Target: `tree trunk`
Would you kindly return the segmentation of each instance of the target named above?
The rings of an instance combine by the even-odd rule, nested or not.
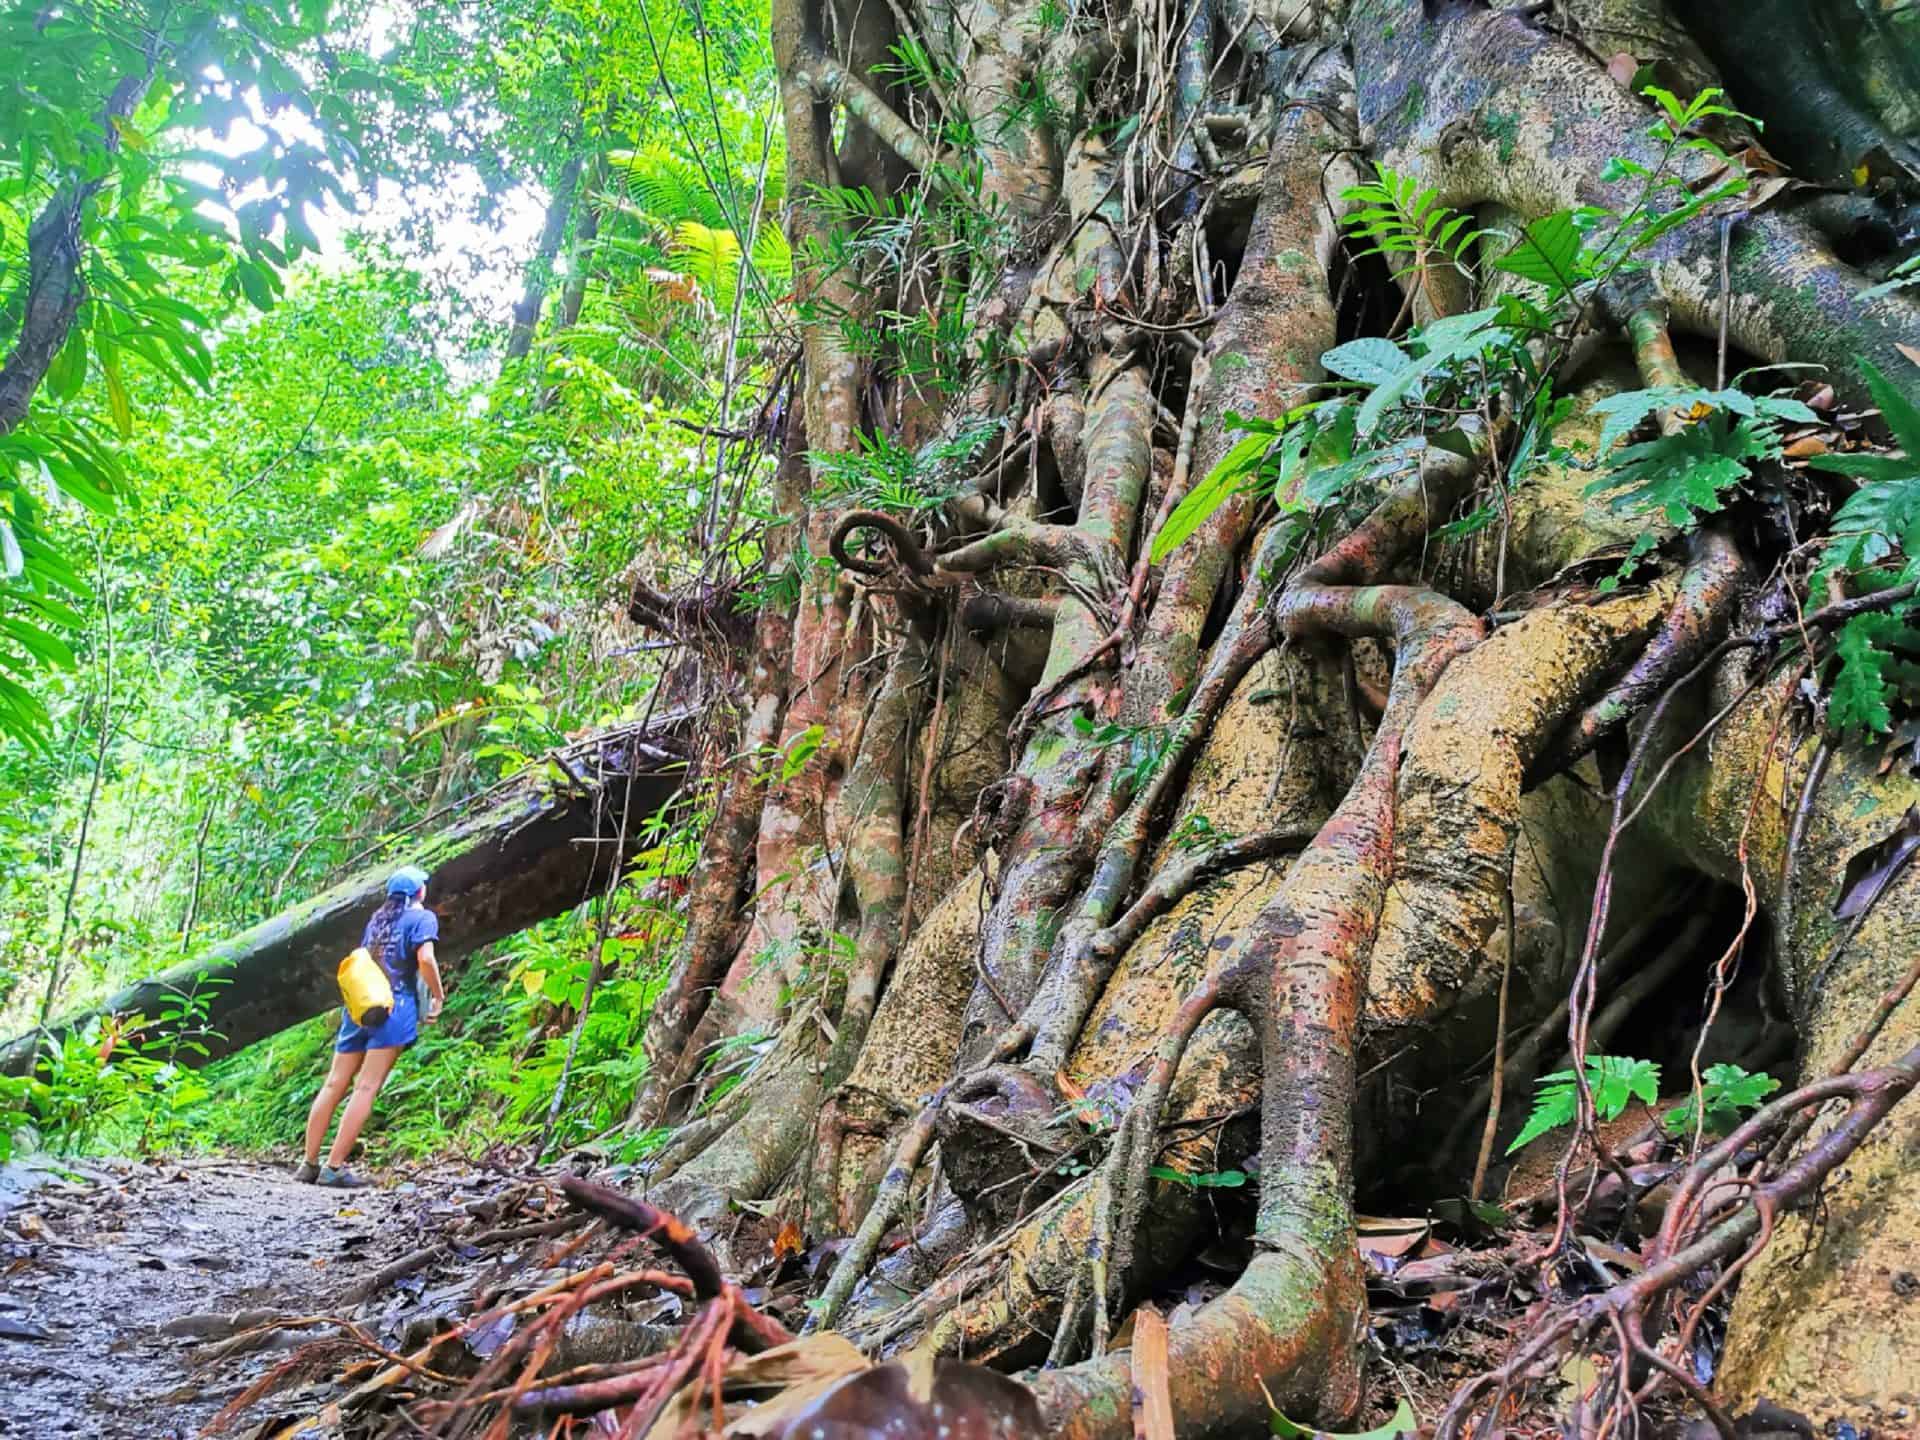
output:
[[[66,342],[85,296],[85,211],[105,181],[103,172],[89,178],[73,178],[57,186],[27,230],[28,275],[18,328],[0,371],[0,436],[10,433],[25,420],[37,390]],[[111,162],[122,144],[122,127],[148,91],[156,64],[156,51],[149,49],[142,74],[125,76],[105,103],[100,114],[102,158],[89,157],[87,164],[95,170]],[[162,41],[156,31],[151,44],[157,48]]]
[[[747,705],[753,754],[732,775],[693,885],[688,947],[654,1025],[634,1125],[672,1127],[646,1178],[661,1200],[727,1242],[752,1243],[743,1208],[846,1241],[818,1312],[871,1350],[915,1348],[1043,1369],[1031,1383],[1053,1434],[1130,1435],[1130,1360],[1109,1350],[1123,1318],[1217,1225],[1213,1203],[1167,1171],[1257,1174],[1258,1203],[1236,1234],[1252,1255],[1229,1289],[1171,1330],[1171,1399],[1180,1435],[1251,1433],[1269,1418],[1349,1423],[1365,1399],[1366,1278],[1355,1243],[1356,1193],[1420,1205],[1463,1188],[1477,1152],[1404,1100],[1464,1087],[1507,991],[1542,1052],[1587,1054],[1674,1000],[1606,1014],[1649,975],[1675,974],[1720,1005],[1733,963],[1764,948],[1808,1078],[1884,1060],[1762,1111],[1764,1149],[1805,1105],[1847,1108],[1786,1132],[1771,1160],[1701,1145],[1711,1204],[1674,1207],[1636,1281],[1548,1312],[1516,1341],[1509,1369],[1463,1388],[1441,1431],[1490,1414],[1575,1345],[1600,1351],[1577,1424],[1672,1390],[1700,1400],[1674,1299],[1702,1274],[1737,1282],[1724,1400],[1773,1397],[1827,1419],[1902,1424],[1916,1254],[1918,1108],[1892,1109],[1920,1078],[1913,1006],[1898,995],[1920,921],[1920,881],[1896,853],[1920,783],[1864,746],[1824,735],[1816,696],[1834,630],[1912,590],[1807,595],[1807,544],[1843,496],[1776,465],[1707,504],[1621,514],[1592,497],[1603,401],[1620,391],[1708,385],[1754,364],[1816,364],[1846,402],[1866,396],[1861,357],[1910,390],[1920,306],[1874,282],[1808,194],[1767,184],[1649,235],[1640,271],[1574,298],[1534,342],[1568,404],[1543,408],[1512,378],[1451,401],[1431,364],[1416,408],[1445,415],[1362,477],[1340,467],[1341,444],[1247,459],[1234,417],[1274,423],[1331,392],[1322,356],[1346,340],[1382,342],[1530,294],[1494,265],[1449,255],[1429,227],[1383,260],[1344,228],[1354,182],[1391,171],[1415,208],[1509,229],[1721,186],[1723,154],[1662,139],[1640,71],[1692,91],[1730,67],[1736,106],[1792,112],[1755,46],[1728,39],[1718,5],[1602,0],[1495,6],[1461,0],[1194,0],[1185,7],[1008,0],[878,7],[776,0],[772,28],[786,123],[804,433],[781,472],[799,599],[760,616]],[[1906,67],[1887,63],[1849,103],[1841,150],[1787,157],[1822,175],[1873,136],[1899,162]],[[1739,931],[1690,916],[1712,944],[1673,956],[1647,920],[1709,880],[1738,891]],[[1779,1242],[1821,1187],[1846,1217],[1802,1268]],[[743,1081],[706,1089],[716,1044],[772,1039]],[[929,362],[920,315],[959,316],[967,350]],[[1536,1294],[1559,1294],[1565,1228],[1537,1256]],[[1697,420],[1689,406],[1648,417],[1670,439]]]
[[[386,880],[400,860],[426,869],[431,877],[430,901],[441,922],[440,955],[450,960],[576,906],[603,889],[622,861],[647,843],[640,823],[674,798],[686,771],[682,720],[641,732],[616,732],[561,752],[561,757],[477,798],[463,814],[325,892],[263,922],[210,952],[122,990],[94,1009],[56,1022],[47,1031],[21,1036],[0,1049],[0,1074],[24,1074],[48,1038],[74,1032],[96,1016],[148,1016],[196,995],[205,1011],[184,1033],[208,1051],[182,1050],[181,1063],[198,1064],[230,1053],[339,1004],[335,968],[359,942],[367,918],[384,897]],[[142,1041],[165,1040],[173,1029],[150,1023],[139,1028]]]
[[[575,154],[568,158],[555,181],[535,256],[528,268],[521,298],[514,304],[505,358],[509,362],[524,358],[529,354],[548,290],[554,280],[554,271],[577,199],[583,166],[582,156]]]
[[[1017,0],[842,13],[824,0],[779,0],[772,21],[785,102],[810,472],[797,478],[812,567],[787,630],[763,616],[752,701],[779,753],[811,735],[813,757],[766,788],[736,775],[695,883],[694,941],[657,1027],[636,1125],[681,1118],[649,1178],[664,1201],[716,1226],[736,1201],[850,1239],[821,1300],[822,1319],[872,1347],[914,1346],[1009,1364],[1049,1361],[1033,1386],[1056,1434],[1129,1435],[1128,1360],[1106,1352],[1119,1318],[1209,1227],[1204,1201],[1155,1175],[1259,1163],[1252,1260],[1234,1287],[1171,1334],[1178,1433],[1247,1433],[1277,1404],[1293,1419],[1351,1420],[1361,1401],[1366,1308],[1352,1198],[1411,1173],[1458,1194],[1479,1146],[1445,1145],[1393,1098],[1447,1085],[1489,1041],[1503,973],[1523,1018],[1549,1016],[1612,943],[1611,981],[1655,960],[1641,916],[1673,901],[1676,870],[1746,888],[1745,927],[1770,926],[1809,1078],[1832,1066],[1909,955],[1920,887],[1900,871],[1841,950],[1833,907],[1849,862],[1874,853],[1916,786],[1851,750],[1802,795],[1814,726],[1774,653],[1797,594],[1759,581],[1776,556],[1750,526],[1675,533],[1606,511],[1564,455],[1505,489],[1506,427],[1490,394],[1451,440],[1310,528],[1311,479],[1296,474],[1269,504],[1248,484],[1157,554],[1168,521],[1236,448],[1230,416],[1277,417],[1323,392],[1322,352],[1480,304],[1467,271],[1421,251],[1397,278],[1340,237],[1344,191],[1377,162],[1449,206],[1513,228],[1569,206],[1632,207],[1636,165],[1710,187],[1716,159],[1649,136],[1656,112],[1623,82],[1643,66],[1682,90],[1769,75],[1763,48],[1730,41],[1712,3],[1606,0],[1498,7],[1453,0],[1110,7],[1094,18]],[[1580,315],[1592,333],[1555,441],[1593,446],[1599,401],[1621,389],[1678,384],[1737,362],[1818,362],[1843,395],[1863,396],[1857,357],[1905,378],[1920,310],[1838,258],[1814,208],[1780,194],[1674,227],[1649,246],[1645,279]],[[1729,1393],[1894,1418],[1909,1334],[1886,1277],[1915,1273],[1911,1149],[1920,1111],[1898,1111],[1841,1181],[1853,1249],[1735,1308]],[[825,203],[833,184],[868,184],[920,224],[969,233],[962,280],[912,251],[862,269],[862,222]],[[940,503],[910,512],[857,510],[845,482],[875,429],[920,453]],[[960,305],[974,346],[964,376],[936,386],[897,349],[893,315]],[[1800,1196],[1920,1074],[1902,1061],[1765,1193]],[[1846,170],[1866,135],[1902,156],[1902,63],[1847,91]],[[700,1108],[701,1062],[715,1041],[748,1031],[780,1037],[746,1082]],[[936,75],[922,90],[872,68],[902,32],[926,48]],[[1654,794],[1624,850],[1609,820],[1622,743],[1635,747],[1624,803]],[[1649,525],[1664,557],[1633,586],[1595,586]],[[1752,1213],[1713,1232],[1711,1263],[1732,1264]],[[1804,1345],[1778,1295],[1832,1318]],[[1675,686],[1729,632],[1748,637],[1681,693]],[[1866,1334],[1850,1323],[1860,1285],[1885,1291]],[[1436,532],[1479,505],[1499,518],[1462,539]],[[1721,701],[1734,700],[1712,749],[1687,744]],[[1791,112],[1795,96],[1734,92],[1733,104]],[[1912,1020],[1889,1025],[1873,1055],[1905,1053]],[[1711,954],[1660,960],[1708,985]],[[1256,1113],[1199,1143],[1183,1126]],[[1790,156],[1825,175],[1838,151]]]

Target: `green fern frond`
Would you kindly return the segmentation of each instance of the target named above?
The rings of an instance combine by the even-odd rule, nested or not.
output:
[[[724,310],[731,307],[739,274],[741,247],[733,231],[689,220],[674,226],[671,250],[673,268],[695,280],[718,308]]]
[[[763,223],[755,235],[753,249],[753,263],[762,276],[770,282],[788,282],[792,276],[792,255],[786,236],[776,223]]]
[[[669,225],[691,220],[715,228],[727,226],[725,207],[712,191],[699,167],[675,155],[660,145],[633,150],[613,150],[606,155],[610,177],[623,189],[625,198],[642,212]]]
[[[1375,179],[1345,189],[1342,199],[1361,208],[1348,214],[1343,223],[1357,238],[1371,243],[1361,255],[1410,256],[1413,262],[1401,274],[1419,268],[1437,255],[1466,268],[1470,249],[1486,232],[1471,225],[1472,216],[1438,203],[1438,192],[1432,187],[1421,188],[1417,179],[1378,165]]]

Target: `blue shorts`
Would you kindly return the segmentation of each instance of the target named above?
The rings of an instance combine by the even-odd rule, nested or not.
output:
[[[373,1049],[405,1048],[418,1039],[419,1013],[418,986],[394,985],[394,1006],[386,1021],[371,1030],[354,1022],[343,1006],[341,1024],[334,1047],[336,1053],[359,1053]]]

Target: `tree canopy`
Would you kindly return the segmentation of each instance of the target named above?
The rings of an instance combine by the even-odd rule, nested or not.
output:
[[[763,445],[723,439],[753,422],[791,279],[776,212],[784,176],[763,10],[545,4],[522,6],[10,6],[5,45],[24,65],[0,105],[0,338],[7,353],[0,463],[0,786],[6,790],[0,988],[24,1019],[99,992],[301,895],[384,837],[528,764],[551,744],[644,707],[662,667],[623,619],[630,572],[666,588],[710,565],[709,539],[734,517],[722,572],[756,545]]]

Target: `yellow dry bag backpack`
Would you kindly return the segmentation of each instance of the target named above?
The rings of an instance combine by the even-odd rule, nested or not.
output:
[[[338,965],[337,978],[345,1007],[351,1019],[363,1028],[373,1029],[383,1024],[392,1012],[394,997],[389,976],[365,947],[357,947]]]

